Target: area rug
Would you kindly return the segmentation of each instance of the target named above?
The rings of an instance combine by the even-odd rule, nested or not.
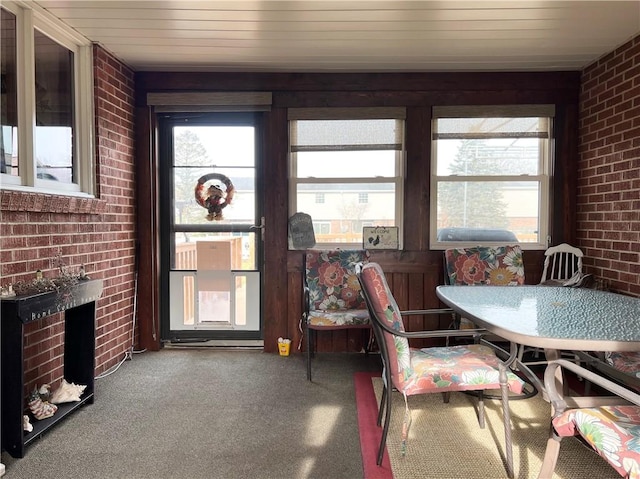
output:
[[[409,397],[409,403],[412,413],[412,422],[409,432],[406,456],[401,455],[401,430],[405,402],[399,393],[393,393],[392,415],[384,460],[381,466],[375,465],[382,429],[376,426],[378,403],[382,388],[382,382],[379,373],[362,372],[354,376],[364,475],[364,479],[492,479],[507,478],[504,462],[504,431],[499,400],[485,400],[486,429],[479,429],[475,407],[476,397],[461,393],[452,393],[449,404],[443,403],[441,394],[437,394]],[[515,476],[522,479],[536,478],[541,466],[548,436],[550,406],[539,395],[530,399],[510,402],[513,428],[512,433]],[[583,479],[587,478],[614,479],[620,478],[611,467],[594,452],[574,438],[566,438],[562,441],[560,455],[553,479]]]

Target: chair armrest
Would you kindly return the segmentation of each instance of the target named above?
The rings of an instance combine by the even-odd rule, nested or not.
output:
[[[397,331],[390,327],[386,322],[377,321],[370,310],[371,320],[376,322],[380,327],[389,333],[398,336],[409,338],[427,338],[450,337],[479,337],[489,332],[484,329],[470,329],[460,330],[456,329],[421,331]],[[430,309],[428,310],[409,310],[400,312],[400,316],[411,315],[416,315],[439,314],[453,312],[448,309]]]
[[[622,400],[617,402],[631,403],[640,406],[640,395],[639,395],[620,385],[568,360],[558,359],[549,362],[544,375],[544,382],[547,395],[554,409],[554,417],[567,410],[568,403],[577,404],[581,402],[578,397],[575,400],[565,399],[561,393],[557,390],[556,375],[558,368],[562,368],[574,372],[584,379],[593,383],[610,392]],[[604,402],[611,404],[610,400]],[[606,396],[601,399],[607,399]]]
[[[400,311],[401,316],[412,315],[418,315],[439,314],[443,314],[447,313],[454,314],[454,311],[450,308],[442,308],[438,309],[418,310],[412,310]]]
[[[463,330],[453,329],[441,330],[401,332],[390,329],[385,328],[394,335],[409,338],[428,338],[451,337],[471,337],[478,338],[485,334],[489,334],[488,330],[480,329],[467,329]]]

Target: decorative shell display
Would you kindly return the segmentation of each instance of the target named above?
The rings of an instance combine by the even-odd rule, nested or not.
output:
[[[30,422],[29,416],[27,415],[23,415],[23,430],[27,432],[32,432],[33,430],[33,426]]]
[[[53,416],[57,410],[57,406],[46,401],[43,401],[39,394],[39,390],[35,389],[31,395],[30,394],[28,406],[35,419],[39,420],[47,418]]]
[[[84,391],[87,385],[78,385],[74,383],[70,383],[63,379],[62,380],[59,388],[54,391],[50,396],[50,402],[54,404],[59,404],[69,402],[75,402],[80,401],[80,397]]]

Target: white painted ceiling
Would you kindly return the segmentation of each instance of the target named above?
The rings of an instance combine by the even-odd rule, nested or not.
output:
[[[533,71],[580,70],[640,33],[640,0],[622,1],[488,1],[312,0],[284,1],[262,0],[194,1],[117,1],[37,0],[38,4],[89,39],[98,43],[135,70],[184,71],[339,72],[466,71]]]

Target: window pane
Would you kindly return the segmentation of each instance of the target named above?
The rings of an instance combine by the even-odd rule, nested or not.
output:
[[[177,232],[174,238],[174,249],[172,253],[172,270],[201,270],[208,269],[229,271],[234,270],[256,270],[256,233],[248,233]],[[198,255],[198,243],[204,243],[214,242],[221,247],[213,250],[215,254],[204,257]]]
[[[328,178],[333,177],[354,178],[363,177],[371,178],[380,176],[392,178],[395,174],[395,163],[396,151],[392,150],[385,151],[342,151],[320,152],[303,152],[297,153],[298,178]]]
[[[539,171],[541,146],[546,145],[546,141],[535,138],[517,138],[495,139],[457,139],[437,140],[437,176],[447,176],[451,175],[466,176],[524,175],[538,175]]]
[[[173,126],[174,167],[173,172],[175,215],[174,224],[211,224],[207,218],[208,210],[197,203],[195,197],[195,189],[201,177],[211,174],[225,175],[234,186],[234,195],[228,205],[223,208],[222,212],[225,223],[255,223],[255,128],[251,126],[203,125]],[[204,182],[205,189],[214,186],[222,190],[226,203],[227,187],[223,181],[214,177]],[[207,196],[203,189],[203,196]]]
[[[495,181],[489,182],[439,181],[437,191],[438,201],[437,216],[437,226],[439,234],[439,241],[455,241],[492,240],[499,241],[508,240],[510,235],[494,232],[495,238],[483,237],[475,237],[468,229],[500,230],[512,232],[520,242],[539,242],[539,221],[540,187],[538,182],[507,182]],[[442,230],[451,228],[465,228],[465,230],[455,230],[447,237]]]
[[[367,225],[390,226],[395,225],[395,201],[396,195],[394,183],[353,183],[347,184],[335,183],[333,184],[299,184],[297,188],[297,210],[311,215],[314,223],[314,231],[317,243],[362,243],[362,227]],[[316,199],[321,192],[324,196],[324,203],[317,203]],[[364,193],[369,201],[364,204],[360,201]],[[322,225],[320,229],[315,227]]]
[[[74,53],[36,30],[34,33],[36,113],[35,148],[37,172],[38,178],[54,180],[67,183],[74,183],[73,159],[74,155],[73,141],[74,133]]]
[[[242,166],[253,167],[255,154],[255,130],[253,126],[189,126],[187,127],[174,127],[174,161],[176,166]]]
[[[365,119],[352,120],[298,120],[290,122],[290,171],[297,191],[291,201],[292,214],[297,211],[311,215],[317,244],[343,243],[362,244],[362,226],[399,226],[396,208],[401,191],[402,162],[404,133],[404,121],[397,119]]]
[[[17,130],[18,122],[17,111],[16,34],[16,16],[1,8],[0,29],[2,36],[0,44],[1,72],[1,86],[0,119],[1,130],[0,139],[0,172],[14,176],[19,176],[18,159],[18,134]]]

